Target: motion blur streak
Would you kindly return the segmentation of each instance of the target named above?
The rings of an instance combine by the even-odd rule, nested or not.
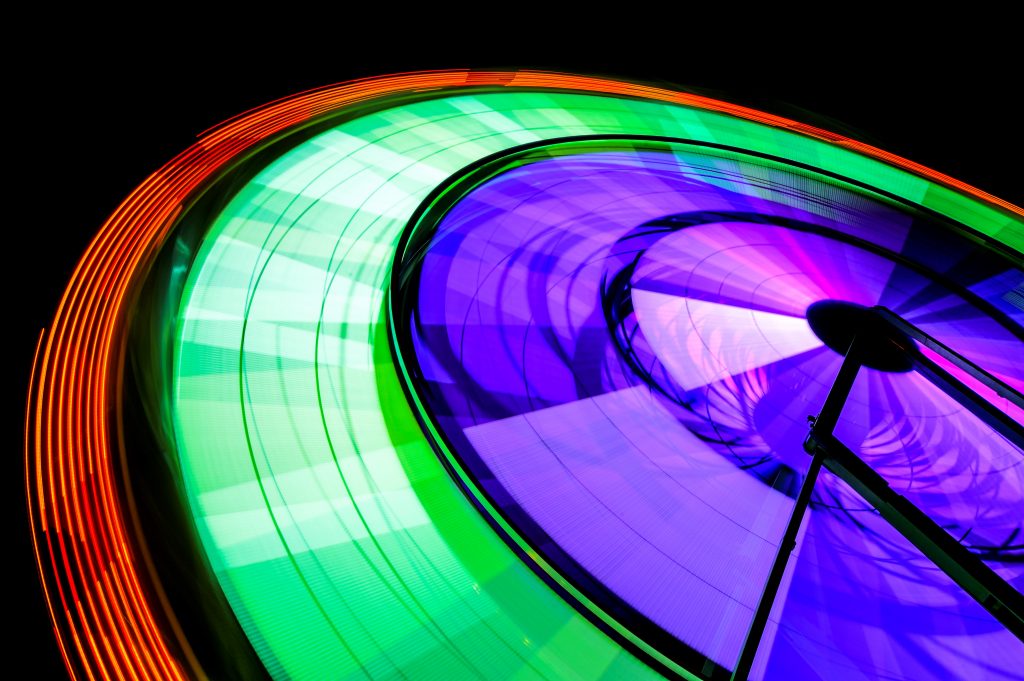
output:
[[[535,72],[473,72],[458,70],[393,75],[340,84],[285,98],[239,116],[213,130],[142,183],[103,225],[74,270],[49,329],[43,333],[34,365],[26,416],[26,482],[36,557],[60,649],[73,679],[180,679],[203,674],[170,613],[155,595],[154,577],[147,572],[126,505],[113,428],[119,416],[117,398],[129,314],[137,286],[181,214],[202,190],[244,156],[282,135],[350,106],[397,93],[477,86],[591,91],[672,102],[720,112],[801,133],[885,161],[1023,215],[1023,210],[953,179],[867,145],[807,125],[703,97],[604,79]]]

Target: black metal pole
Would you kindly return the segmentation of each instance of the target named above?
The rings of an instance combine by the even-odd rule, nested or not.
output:
[[[812,456],[811,464],[799,490],[796,502],[755,611],[738,660],[731,677],[732,681],[746,681],[751,669],[783,576],[796,543],[796,537],[810,501],[811,495],[822,465],[823,452],[812,444],[812,435],[804,446]],[[831,433],[853,386],[861,365],[857,359],[857,342],[854,338],[817,419],[812,421],[813,427]]]
[[[883,320],[897,329],[955,365],[977,380],[991,389],[999,396],[1007,399],[1018,407],[1024,409],[1024,395],[954,350],[897,315],[887,308],[880,306],[874,308]]]
[[[855,338],[818,417],[812,420],[811,430],[805,442],[805,450],[822,459],[825,467],[846,483],[877,510],[884,519],[984,607],[1014,635],[1024,641],[1024,597],[983,562],[907,499],[892,490],[882,477],[835,437],[833,431],[857,374],[860,365],[855,354],[857,342]],[[1019,424],[986,401],[953,376],[913,348],[908,348],[914,368],[927,379],[1018,447],[1024,444],[1024,431]],[[986,384],[1001,386],[1010,398],[1021,395],[1000,382],[966,360],[908,323],[883,308],[887,320],[915,339],[933,341],[945,357],[974,375],[988,377]]]
[[[918,352],[912,355],[915,369],[933,384],[973,414],[1019,449],[1024,450],[1024,427],[1008,414],[1002,411],[973,391],[951,374],[930,359]]]
[[[859,359],[858,341],[856,336],[851,343],[843,362],[823,405],[817,417],[811,420],[812,424],[812,432],[819,432],[825,434],[832,434],[861,367]],[[805,445],[806,452],[813,454],[813,449],[808,441]]]
[[[746,636],[741,653],[731,677],[732,681],[746,681],[754,661],[758,648],[791,554],[796,545],[796,538],[810,500],[811,494],[822,465],[823,456],[816,452],[813,456],[810,466],[801,486],[790,518]]]
[[[923,555],[946,574],[969,595],[985,608],[1016,637],[1024,641],[1024,597],[974,554],[911,502],[893,490],[883,477],[832,435],[822,435],[817,442],[817,450],[823,458],[824,466],[847,484],[878,511],[882,518],[921,551]]]
[[[877,509],[886,520],[990,612],[1017,637],[1024,640],[1024,597],[911,503],[891,490],[881,477],[834,437],[833,432],[861,367],[858,357],[858,340],[854,337],[818,417],[810,417],[811,429],[804,443],[805,450],[812,455],[811,465],[799,491],[794,508],[759,601],[732,676],[732,681],[746,681],[751,669],[790,556],[796,545],[796,537],[809,504],[811,494],[823,463]],[[986,401],[915,348],[905,348],[918,372],[1018,447],[1024,446],[1024,430],[1021,425]],[[927,346],[1018,406],[1023,405],[1021,394],[885,308],[875,308],[888,323]]]

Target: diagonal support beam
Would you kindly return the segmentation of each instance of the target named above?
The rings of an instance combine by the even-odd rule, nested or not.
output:
[[[812,431],[808,441],[815,452],[815,457],[821,456],[825,467],[845,482],[879,512],[881,516],[1019,639],[1024,640],[1024,597],[979,558],[960,543],[911,502],[891,489],[886,480],[832,435],[817,434]]]

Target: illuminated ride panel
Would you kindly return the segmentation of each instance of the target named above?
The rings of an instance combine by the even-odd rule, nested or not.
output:
[[[760,159],[669,144],[661,149],[551,149],[499,171],[458,198],[413,249],[404,308],[420,394],[451,448],[506,517],[558,566],[641,629],[664,631],[681,643],[676,656],[729,668],[735,663],[809,459],[803,448],[808,416],[818,413],[844,358],[818,339],[805,319],[808,308],[826,302],[886,307],[1020,389],[1024,374],[1012,351],[1020,345],[1023,312],[1005,297],[1022,275],[1008,260],[966,240],[950,225],[828,179]],[[818,482],[751,678],[842,678],[855,670],[870,678],[942,678],[950,675],[1016,678],[1022,653],[1019,641],[833,475]],[[856,383],[835,434],[943,527],[979,554],[1019,591],[1024,581],[1019,559],[1024,466],[1021,452],[918,374],[866,369]]]
[[[807,325],[807,309],[824,301],[886,306],[1019,390],[1024,378],[1013,356],[1021,346],[1020,210],[886,154],[818,130],[702,98],[573,76],[461,73],[405,75],[310,93],[238,119],[154,177],[110,223],[89,256],[118,274],[100,279],[84,267],[75,285],[102,289],[110,305],[81,312],[73,294],[42,347],[30,416],[29,475],[45,583],[69,666],[103,678],[130,666],[143,678],[199,675],[183,634],[167,626],[157,602],[135,587],[142,559],[119,538],[133,519],[111,488],[106,396],[78,368],[107,366],[77,352],[118,360],[115,328],[160,244],[166,267],[150,270],[144,292],[164,337],[151,352],[167,370],[141,388],[161,406],[153,421],[175,463],[183,500],[213,576],[264,669],[274,678],[728,678],[809,459],[801,445],[842,360]],[[751,678],[1021,678],[1023,645],[922,556],[843,483],[826,474],[818,482]],[[876,470],[1016,589],[1021,590],[1022,455],[918,375],[864,369],[836,432]],[[65,418],[78,395],[88,401],[91,428]],[[54,496],[65,465],[71,493]],[[73,339],[94,329],[99,342],[75,345]],[[1017,419],[1014,405],[994,395],[992,402]],[[194,252],[184,247],[186,230],[199,234]]]

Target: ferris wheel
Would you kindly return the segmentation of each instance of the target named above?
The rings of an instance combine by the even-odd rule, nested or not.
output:
[[[713,99],[631,83],[551,73],[453,71],[390,75],[306,92],[231,119],[149,178],[106,223],[85,255],[40,346],[29,400],[27,478],[37,556],[61,648],[72,675],[108,679],[129,668],[138,678],[949,679],[1024,679],[1024,266],[1022,209],[917,164],[823,130]]]

